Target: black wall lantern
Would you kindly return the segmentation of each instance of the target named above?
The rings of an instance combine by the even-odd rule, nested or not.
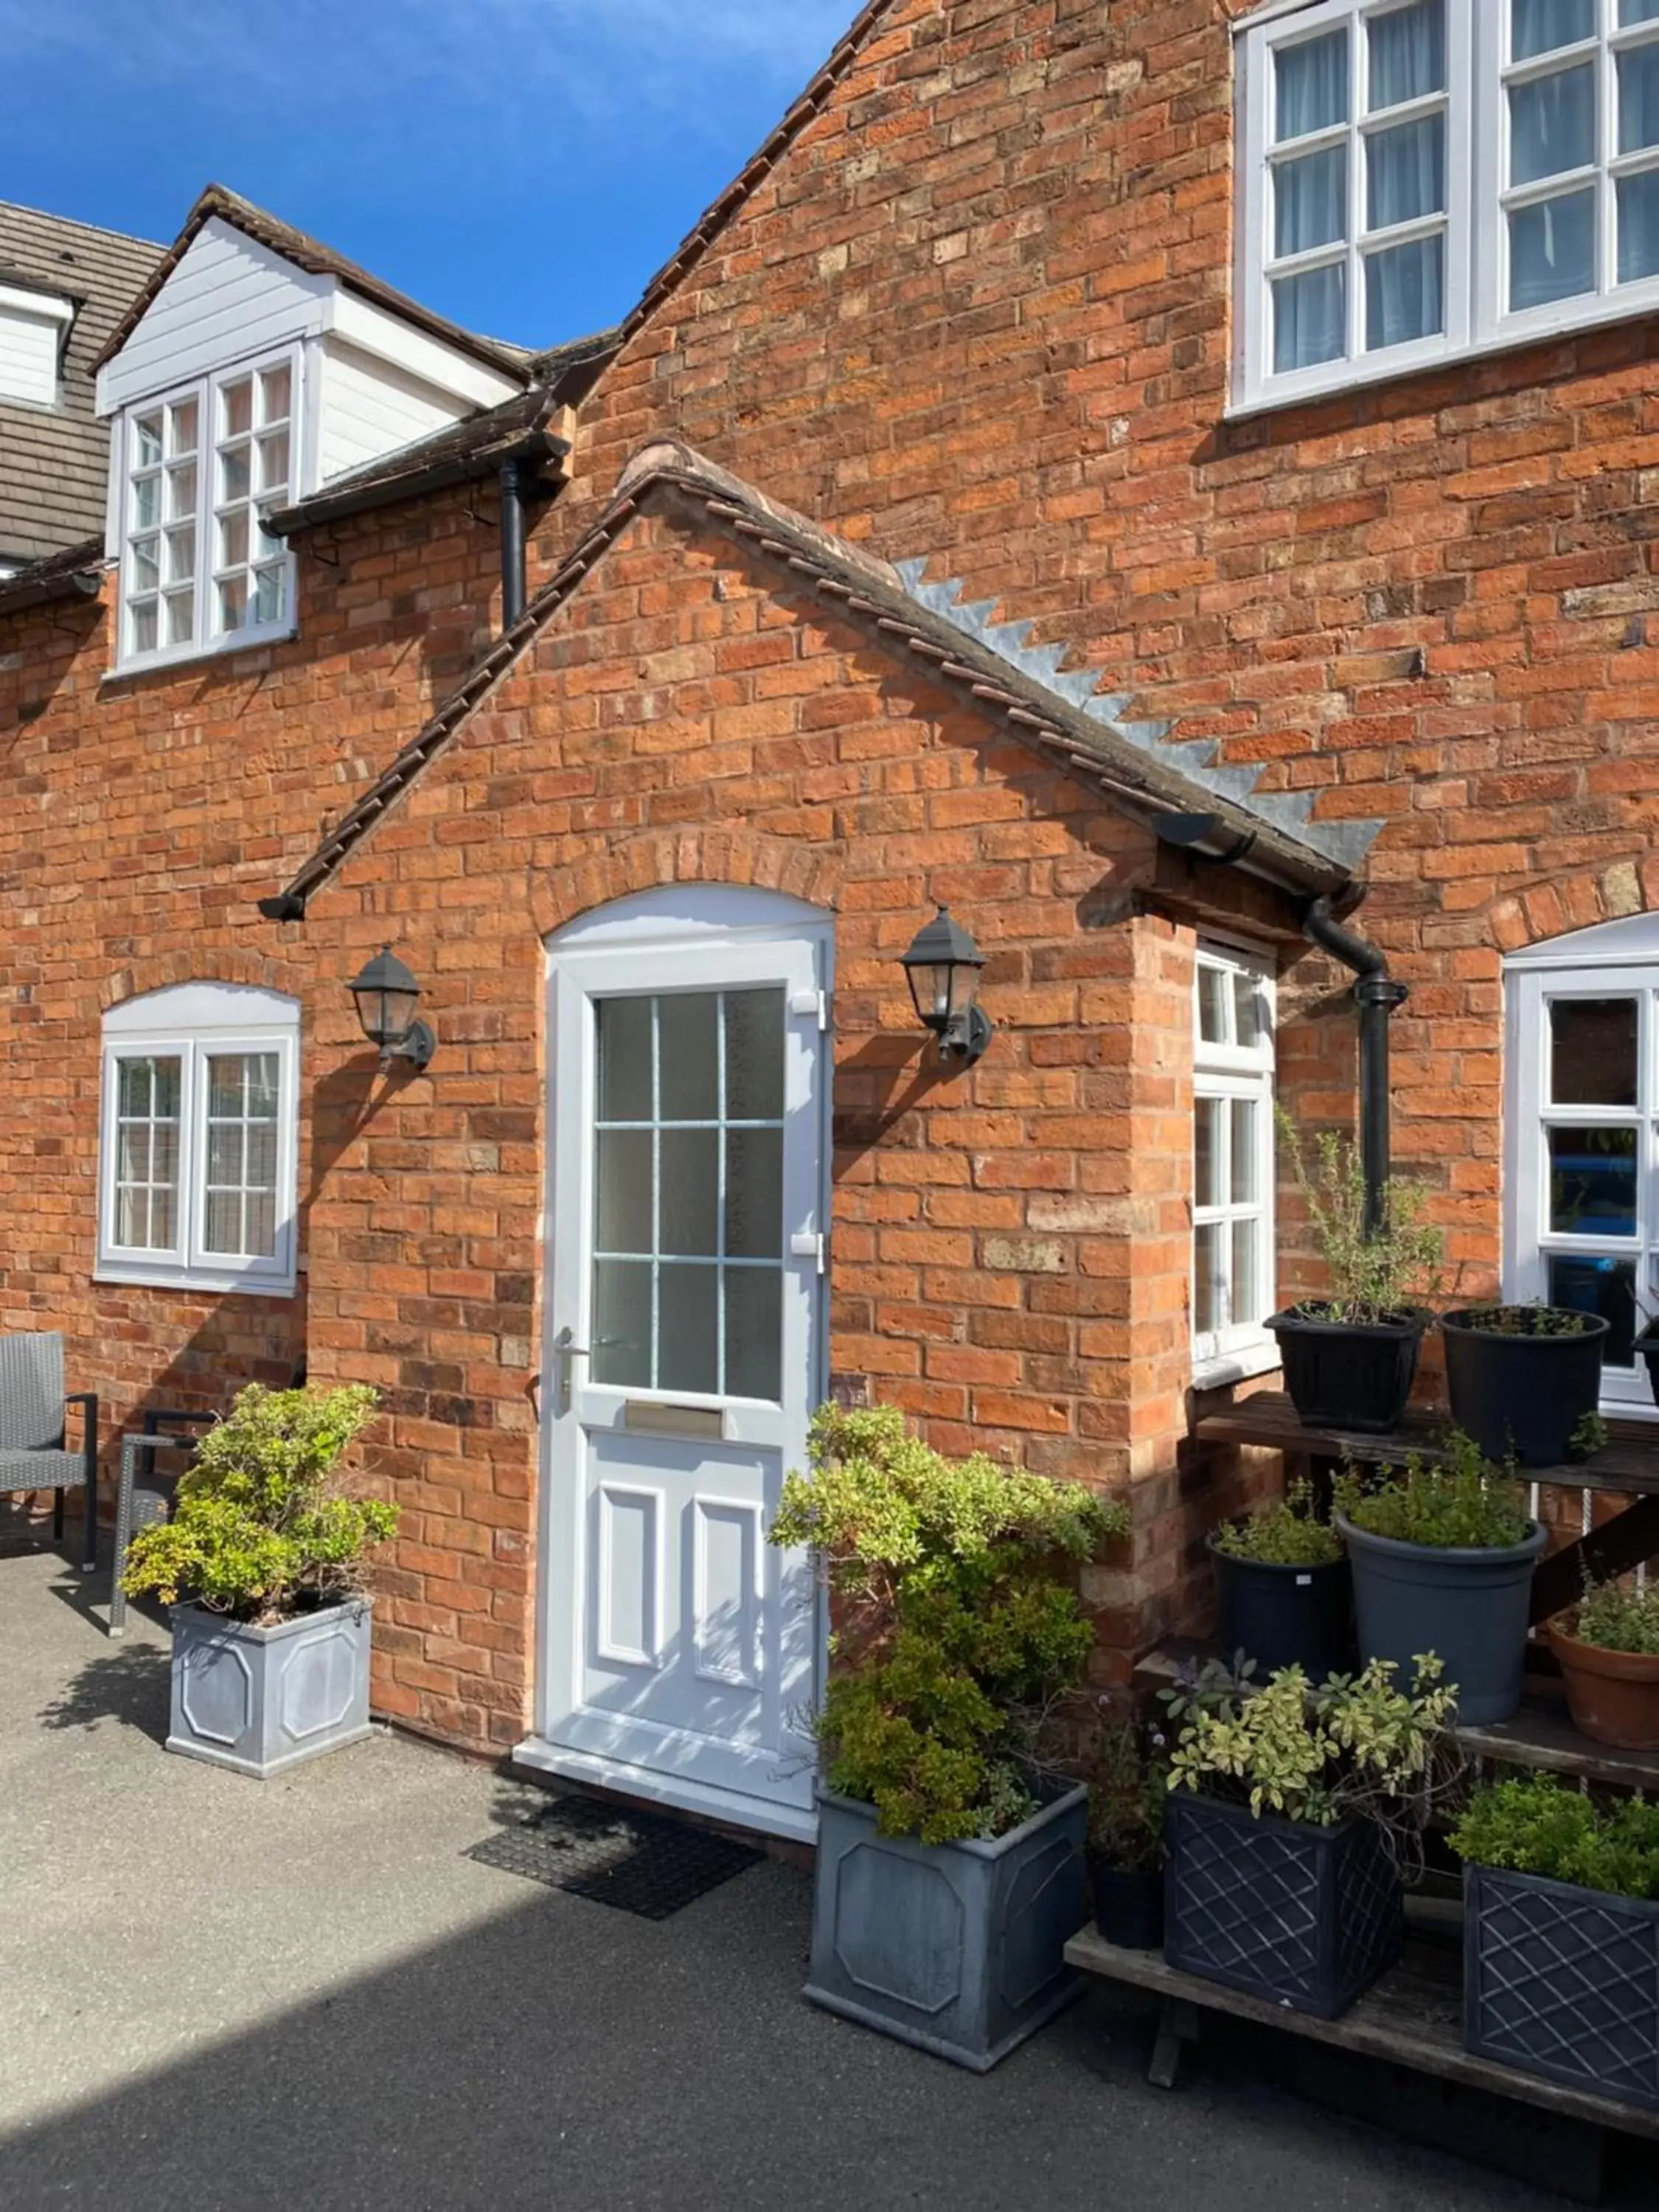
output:
[[[398,1058],[409,1060],[417,1070],[426,1068],[434,1054],[436,1039],[428,1024],[415,1018],[421,989],[410,972],[386,945],[365,967],[349,987],[356,1000],[360,1024],[368,1040],[379,1048],[382,1069]]]
[[[972,1064],[984,1054],[992,1035],[990,1021],[976,1002],[980,977],[987,961],[970,936],[942,905],[934,919],[920,931],[902,960],[918,1018],[939,1040],[941,1056]]]

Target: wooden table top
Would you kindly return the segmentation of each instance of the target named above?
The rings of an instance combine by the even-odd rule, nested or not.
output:
[[[1410,1407],[1397,1429],[1385,1435],[1304,1426],[1287,1394],[1263,1391],[1200,1420],[1194,1431],[1200,1442],[1251,1445],[1329,1460],[1352,1459],[1361,1464],[1398,1462],[1413,1450],[1431,1460],[1441,1456],[1441,1440],[1450,1416],[1435,1408]],[[1638,1496],[1659,1495],[1659,1424],[1611,1420],[1609,1444],[1583,1462],[1519,1471],[1522,1480]]]

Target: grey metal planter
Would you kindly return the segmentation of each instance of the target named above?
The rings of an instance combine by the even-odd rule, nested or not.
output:
[[[360,1598],[268,1627],[237,1624],[193,1605],[173,1610],[172,1705],[167,1748],[262,1779],[368,1735],[371,1601]]]
[[[1592,1891],[1550,1879],[1472,1864],[1466,1867],[1464,2041],[1469,2051],[1522,2070],[1659,2112],[1659,1904]]]
[[[872,1805],[821,1791],[811,1962],[805,1993],[813,2002],[976,2071],[987,2071],[1056,2013],[1079,1990],[1080,1978],[1064,1963],[1063,1946],[1089,1917],[1085,1863],[1087,1791],[1080,1787],[1069,1790],[1004,1838],[934,1845],[878,1834]]]
[[[1410,1685],[1417,1656],[1434,1652],[1443,1661],[1445,1683],[1458,1689],[1458,1717],[1471,1724],[1487,1724],[1511,1717],[1522,1701],[1533,1570],[1547,1539],[1537,1523],[1521,1544],[1500,1549],[1445,1548],[1414,1544],[1370,1534],[1338,1516],[1338,1525],[1351,1560],[1361,1658],[1394,1661],[1399,1683]]]

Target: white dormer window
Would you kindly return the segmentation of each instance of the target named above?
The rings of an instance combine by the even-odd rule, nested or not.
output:
[[[139,666],[223,648],[251,646],[289,634],[292,559],[283,544],[264,528],[264,517],[285,503],[296,480],[298,349],[289,349],[260,362],[219,373],[131,410],[125,418],[122,666]]]
[[[69,300],[27,288],[0,284],[0,402],[17,402],[44,408],[55,407],[59,398],[61,356],[65,338],[75,316],[74,304]]]
[[[1311,396],[1650,310],[1659,305],[1659,0],[1320,0],[1299,8],[1277,0],[1238,27],[1239,171],[1235,407],[1244,410]]]

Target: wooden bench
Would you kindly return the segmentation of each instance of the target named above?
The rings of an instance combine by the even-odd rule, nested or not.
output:
[[[1575,2140],[1553,2145],[1534,2133],[1504,2144],[1501,2131],[1488,2130],[1484,2146],[1470,2122],[1416,2126],[1395,2106],[1364,2116],[1595,2203],[1601,2201],[1610,2135],[1659,2141],[1659,2117],[1588,2091],[1529,2075],[1466,2051],[1462,2040],[1461,1959],[1453,1936],[1459,1917],[1455,1908],[1443,1908],[1443,1940],[1414,1932],[1403,1960],[1337,2021],[1318,2019],[1171,1968],[1159,1952],[1122,1949],[1106,1942],[1092,1927],[1080,1932],[1066,1945],[1066,1960],[1084,1973],[1150,1991],[1161,2004],[1147,2078],[1157,2087],[1172,2090],[1177,2084],[1183,2051],[1198,2041],[1204,2014],[1228,2015],[1329,2050],[1349,2052],[1516,2105],[1567,2125]]]

